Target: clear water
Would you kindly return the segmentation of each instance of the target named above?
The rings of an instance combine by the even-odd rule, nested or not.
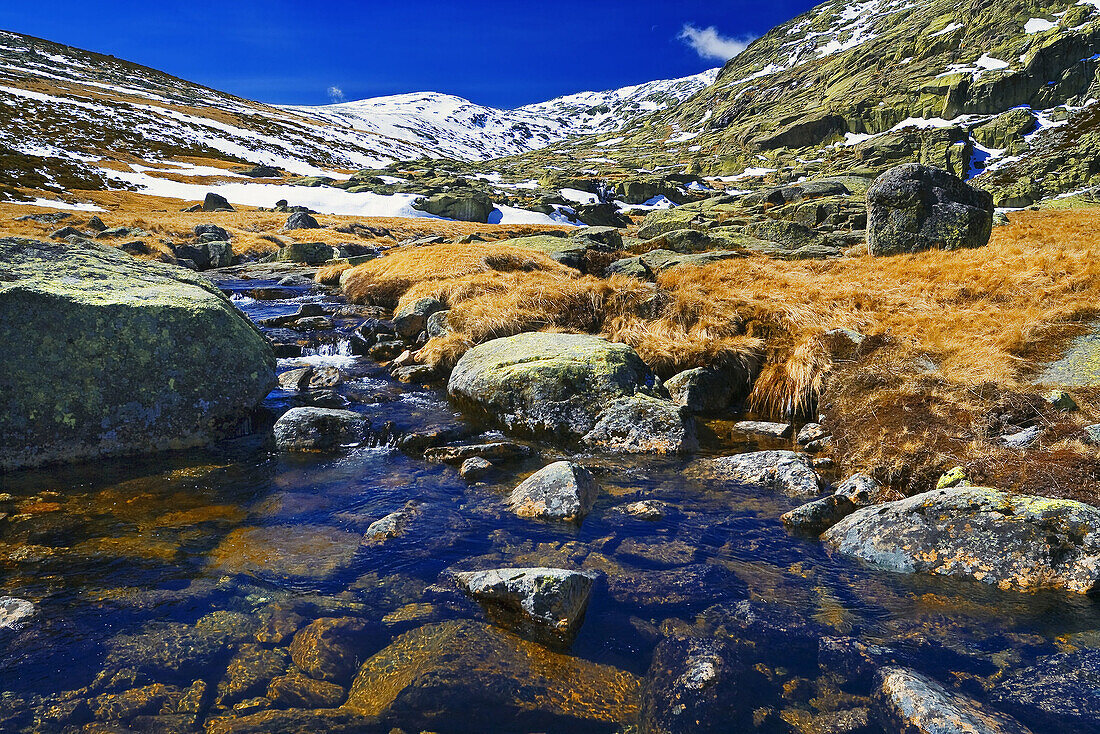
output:
[[[0,507],[0,594],[31,600],[39,611],[22,629],[0,631],[0,731],[77,729],[94,716],[86,712],[45,724],[42,712],[49,702],[102,696],[104,672],[140,665],[141,649],[120,660],[117,641],[144,631],[152,638],[169,623],[193,624],[210,613],[225,609],[259,620],[276,604],[290,605],[312,617],[362,615],[382,630],[364,659],[394,637],[415,627],[454,618],[486,619],[477,604],[439,604],[437,586],[443,570],[540,565],[597,568],[612,574],[636,575],[712,564],[747,584],[750,599],[778,604],[830,634],[852,636],[906,650],[918,666],[942,679],[957,675],[979,697],[982,682],[1023,667],[1044,655],[1100,640],[1100,603],[1076,595],[1007,593],[975,583],[873,571],[827,553],[818,541],[790,535],[777,519],[796,501],[750,488],[716,488],[689,478],[686,459],[579,456],[596,473],[603,489],[595,509],[580,526],[534,523],[511,515],[503,501],[520,476],[567,454],[544,446],[539,457],[502,467],[482,483],[468,484],[453,467],[417,460],[389,446],[356,449],[339,456],[293,456],[275,452],[260,438],[252,436],[202,450],[0,476],[0,492],[11,495]],[[617,599],[605,581],[597,588],[569,655],[645,675],[661,631],[704,631],[699,615],[713,604],[745,595],[718,583],[679,603],[665,603],[658,592],[647,605]],[[353,405],[379,425],[390,421],[397,433],[464,423],[440,391],[397,385],[377,364],[349,356],[338,335],[327,335],[303,360],[281,360],[280,369],[307,363],[337,364],[352,376],[344,389],[371,395],[376,402]],[[361,535],[371,521],[401,508],[411,499],[423,506],[406,533],[383,544],[361,548],[327,572],[330,548],[322,541],[284,550],[287,557],[241,571],[241,559],[224,550],[225,541],[242,528],[290,528],[302,537],[326,537],[331,528]],[[199,678],[215,689],[241,639],[212,655],[199,655],[172,669],[145,671],[135,685],[157,682],[185,687]],[[666,502],[666,517],[654,523],[627,517],[613,508],[640,498]],[[292,313],[302,301],[262,302],[240,297],[236,303],[253,318]],[[816,713],[814,694],[794,691],[766,705]],[[790,652],[779,645],[767,652],[767,664],[782,671]],[[274,411],[285,409],[292,397],[276,390],[266,403]],[[221,715],[208,696],[201,717]],[[712,442],[710,453],[746,449]],[[631,729],[626,720],[607,730]],[[460,711],[450,726],[462,730]]]

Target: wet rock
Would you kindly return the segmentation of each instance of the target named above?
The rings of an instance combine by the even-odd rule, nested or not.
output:
[[[384,340],[376,343],[368,349],[368,356],[379,362],[385,362],[401,354],[406,348],[404,342],[395,340]]]
[[[796,438],[797,443],[802,446],[818,441],[827,437],[828,433],[820,424],[811,422],[804,425],[798,432]]]
[[[475,481],[484,477],[494,468],[493,463],[483,457],[472,457],[464,461],[459,469],[459,473],[462,478],[471,481]]]
[[[271,681],[265,696],[276,706],[282,708],[331,708],[341,705],[346,697],[346,690],[338,684],[313,678],[296,671],[275,678]]]
[[[361,543],[361,536],[333,527],[301,525],[291,527],[243,527],[232,530],[211,553],[211,565],[221,573],[254,575],[263,578],[327,580],[351,566]]]
[[[582,439],[586,445],[610,451],[624,453],[649,453],[670,454],[696,451],[699,447],[694,420],[686,410],[670,401],[641,394],[615,400],[600,414],[594,427]]]
[[[413,731],[451,729],[458,720],[463,730],[553,731],[583,731],[631,720],[638,712],[640,687],[638,679],[624,671],[559,654],[490,625],[469,621],[454,621],[420,628],[402,635],[363,665],[352,686],[345,709],[372,716]]]
[[[1016,672],[998,684],[991,692],[991,701],[1029,725],[1037,732],[1055,731],[1076,734],[1093,734],[1100,731],[1100,649],[1085,649],[1042,658],[1035,664]]]
[[[892,667],[881,670],[878,676],[878,687],[873,697],[873,710],[877,719],[888,731],[911,732],[918,734],[937,734],[949,732],[968,734],[1031,734],[1028,729],[1007,715],[995,711],[982,704],[959,693],[950,691],[932,679],[909,669]]]
[[[666,508],[663,502],[656,500],[642,500],[640,501],[626,504],[614,509],[622,513],[641,520],[652,521],[658,521],[663,519]]]
[[[430,339],[443,336],[451,332],[447,321],[450,310],[440,310],[431,314],[426,320],[424,329]]]
[[[1055,390],[1046,394],[1044,397],[1048,404],[1057,410],[1065,412],[1073,412],[1080,409],[1073,397],[1064,391],[1059,390]]]
[[[739,421],[734,424],[734,429],[741,432],[754,434],[776,438],[790,438],[793,429],[792,425],[788,423],[779,423],[760,421]]]
[[[0,596],[0,630],[15,630],[23,626],[34,614],[36,610],[34,604],[26,600],[8,596]]]
[[[402,509],[389,514],[371,524],[367,529],[364,539],[371,542],[381,542],[396,537],[401,534],[410,520],[420,512],[420,504],[414,501],[409,501]]]
[[[436,368],[429,365],[410,365],[393,370],[391,376],[399,382],[407,384],[417,384],[426,385],[434,382],[439,378],[439,374]]]
[[[362,620],[350,617],[327,617],[316,620],[296,633],[290,646],[290,655],[296,666],[315,679],[340,683],[348,680],[358,667],[359,663],[374,651],[369,648],[370,627]]]
[[[608,579],[609,594],[619,603],[640,608],[673,608],[698,610],[724,600],[742,599],[747,595],[747,586],[734,573],[723,567],[710,564],[694,564],[665,570],[609,574]]]
[[[858,507],[864,507],[873,503],[876,497],[882,490],[882,485],[872,477],[863,473],[856,473],[844,480],[835,490],[835,494],[847,498]]]
[[[762,451],[712,459],[701,462],[694,471],[703,478],[763,487],[780,491],[790,496],[799,497],[813,496],[819,493],[818,478],[806,456],[790,451]]]
[[[268,710],[248,715],[217,717],[207,720],[205,734],[270,734],[275,731],[284,734],[316,734],[321,731],[327,734],[387,734],[392,727],[382,727],[376,719],[359,715],[343,709],[307,709]]]
[[[256,634],[256,641],[267,644],[280,645],[292,637],[295,632],[305,624],[305,617],[290,609],[280,606],[274,606],[262,614],[263,622]]]
[[[127,668],[157,676],[167,673],[178,676],[195,676],[206,673],[220,660],[224,660],[231,645],[247,640],[255,634],[256,623],[253,618],[236,612],[218,611],[204,616],[193,625],[179,623],[151,624],[138,633],[118,635],[109,642],[104,670],[115,671]]]
[[[5,407],[0,413],[0,431],[5,444],[0,456],[0,470],[112,455],[137,454],[202,445],[237,430],[274,385],[275,358],[270,346],[256,328],[209,281],[174,266],[136,260],[114,248],[97,245],[82,246],[9,238],[0,241],[0,337],[5,347],[0,363]]]
[[[255,644],[245,644],[240,646],[230,662],[225,675],[217,689],[217,704],[227,707],[238,701],[263,694],[271,680],[285,672],[288,660],[287,652],[283,649],[267,649]]]
[[[398,309],[394,316],[393,323],[396,334],[407,340],[415,337],[426,328],[428,318],[435,313],[445,310],[447,306],[435,298],[428,297],[418,299]]]
[[[290,410],[277,420],[274,427],[275,444],[282,451],[330,451],[349,446],[360,444],[367,438],[370,424],[369,420],[360,414],[351,411],[306,407],[298,407]]]
[[[279,375],[277,379],[280,389],[297,392],[308,388],[314,371],[312,367],[303,367],[289,370]]]
[[[479,601],[501,606],[560,633],[570,632],[578,627],[587,607],[595,577],[593,573],[541,567],[537,568],[505,568],[482,571],[460,572],[454,574],[457,583],[470,595]]]
[[[514,461],[530,456],[532,452],[530,447],[510,441],[499,441],[490,443],[429,448],[424,451],[424,456],[426,460],[450,464],[461,464],[472,458],[480,458],[499,463]]]
[[[159,713],[163,709],[173,710],[183,696],[183,692],[177,687],[158,683],[117,693],[103,694],[95,698],[90,705],[94,716],[101,721],[117,721],[131,718],[138,715]]]
[[[593,429],[604,406],[616,399],[647,390],[659,391],[657,379],[632,348],[589,335],[550,333],[524,333],[515,336],[489,341],[466,352],[453,370],[448,386],[449,395],[458,403],[487,414],[512,430],[580,437]]]
[[[763,703],[755,694],[759,695],[762,685],[761,675],[744,663],[734,648],[725,640],[688,637],[672,637],[662,640],[657,647],[645,680],[640,729],[650,734],[668,734],[708,732],[754,731],[753,710]]]
[[[826,636],[819,639],[818,654],[818,662],[821,670],[839,680],[847,687],[855,690],[862,695],[870,692],[876,674],[880,668],[899,662],[893,650],[874,644],[865,643],[853,637],[838,637]]]
[[[226,198],[220,195],[211,192],[206,194],[201,210],[205,212],[224,211],[235,211]]]
[[[806,674],[817,672],[819,640],[825,635],[825,628],[812,620],[800,610],[775,602],[742,600],[736,603],[717,605],[706,610],[702,615],[718,636],[732,638],[746,660],[774,665],[779,664]],[[782,656],[776,655],[782,649]]]
[[[934,249],[951,250],[967,247],[980,247],[988,242],[992,230],[993,196],[987,192],[972,187],[948,172],[912,162],[896,167],[881,175],[868,190],[868,250],[873,255],[888,255]]]
[[[808,534],[819,535],[856,510],[856,505],[845,496],[834,494],[810,502],[800,506],[782,515],[781,520],[786,526]]]
[[[591,473],[580,465],[560,460],[545,467],[526,479],[512,491],[508,502],[514,512],[521,517],[540,519],[579,522],[591,511],[600,489]]]
[[[832,527],[822,538],[841,553],[893,571],[930,573],[971,578],[1006,589],[1060,588],[1079,593],[1089,593],[1100,589],[1100,510],[1077,502],[1011,494],[988,488],[964,487],[925,492],[902,500],[860,509]]]
[[[295,397],[293,401],[297,406],[322,408],[331,409],[345,409],[351,404],[350,400],[336,392],[332,390],[309,390]]]

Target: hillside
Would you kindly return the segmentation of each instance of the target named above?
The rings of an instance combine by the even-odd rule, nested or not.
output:
[[[995,191],[999,206],[1014,207],[1100,183],[1095,166],[1095,100],[1100,93],[1096,75],[1100,49],[1100,15],[1094,2],[1008,0],[1001,2],[925,0],[872,0],[850,3],[830,1],[770,31],[725,65],[714,84],[676,108],[634,121],[608,142],[607,137],[573,141],[526,156],[519,164],[560,165],[596,152],[617,164],[606,171],[669,167],[715,176],[765,176],[781,182],[834,173],[877,173],[900,162],[918,161],[946,168]]]

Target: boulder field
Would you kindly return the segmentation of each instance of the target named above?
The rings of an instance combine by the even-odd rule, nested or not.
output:
[[[115,248],[15,238],[0,239],[0,341],[5,345],[0,360],[0,433],[4,438],[0,471],[58,462],[193,447],[234,431],[274,386],[275,359],[271,346],[256,329],[213,285],[182,268],[137,260]]]

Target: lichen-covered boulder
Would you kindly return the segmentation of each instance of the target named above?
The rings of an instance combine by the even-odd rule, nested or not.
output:
[[[945,734],[949,732],[960,734],[1031,734],[1030,730],[1007,715],[990,709],[977,701],[959,693],[950,691],[927,676],[905,668],[890,667],[880,670],[877,679],[878,685],[872,700],[877,718],[886,731],[920,734]]]
[[[595,577],[595,573],[540,567],[536,568],[507,568],[455,573],[455,580],[469,595],[480,601],[502,606],[554,631],[564,633],[576,629],[587,607]]]
[[[949,250],[982,246],[988,243],[992,231],[993,197],[988,192],[974,188],[947,171],[915,163],[895,167],[880,176],[868,190],[868,250],[873,255],[889,255],[934,249]]]
[[[115,248],[13,238],[0,239],[0,399],[0,471],[51,463],[197,446],[235,430],[275,385],[275,356],[266,339],[214,286],[197,275],[173,266],[136,260]]]
[[[591,731],[633,720],[638,712],[641,682],[631,674],[615,668],[556,653],[503,630],[473,621],[452,621],[408,631],[364,663],[354,681],[344,708],[413,731]]]
[[[1100,590],[1100,509],[1078,502],[1012,494],[983,487],[959,487],[929,491],[909,498],[857,510],[828,530],[822,538],[839,552],[865,561],[879,567],[900,572],[923,572],[971,578],[1006,589],[1060,588],[1084,594]]]
[[[508,429],[525,433],[545,433],[567,438],[580,437],[592,430],[604,409],[616,399],[631,396],[638,392],[662,392],[658,380],[631,347],[590,335],[530,332],[483,343],[466,352],[452,372],[448,386],[449,395],[459,404],[485,413]]]

